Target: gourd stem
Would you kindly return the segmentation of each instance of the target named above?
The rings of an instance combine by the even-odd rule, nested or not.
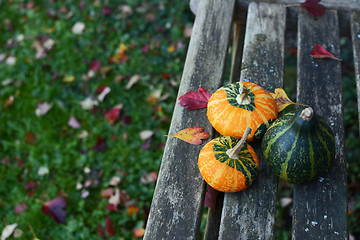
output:
[[[301,118],[305,121],[311,121],[312,117],[314,116],[314,112],[312,108],[310,107],[306,107],[308,108],[303,109],[300,115]]]
[[[242,137],[238,143],[232,148],[227,150],[226,152],[228,156],[232,159],[238,159],[239,155],[239,153],[244,144],[245,143],[248,136],[251,132],[253,130],[249,127],[247,127]]]
[[[241,85],[239,89],[239,93],[236,98],[236,102],[237,100],[238,104],[243,105],[247,105],[251,103],[251,98],[248,94],[248,89],[242,85]]]

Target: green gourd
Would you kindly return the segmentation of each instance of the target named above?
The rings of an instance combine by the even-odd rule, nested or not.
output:
[[[301,110],[285,114],[276,120],[269,128],[262,139],[261,146],[265,161],[271,170],[282,179],[291,183],[303,183],[311,180],[317,176],[322,175],[330,166],[335,156],[335,145],[334,134],[330,127],[319,115],[315,114],[311,106]]]

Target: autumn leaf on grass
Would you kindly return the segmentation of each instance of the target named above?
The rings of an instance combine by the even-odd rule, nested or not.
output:
[[[202,144],[202,140],[205,139],[209,138],[209,133],[205,131],[204,130],[202,127],[200,127],[194,126],[196,127],[192,127],[184,129],[172,135],[169,136],[174,137],[175,137],[180,139],[186,142],[194,145],[198,145]],[[164,135],[167,136],[169,135]]]
[[[202,88],[200,88],[196,91],[192,91],[188,92],[180,97],[179,98],[179,102],[180,106],[185,106],[186,109],[192,109],[190,110],[197,109],[206,108],[207,106],[208,100],[209,100],[211,96],[210,92],[206,89]]]
[[[106,221],[105,225],[107,234],[110,236],[115,236],[116,232],[116,230],[113,223],[112,219],[108,216],[106,216]]]
[[[67,214],[63,209],[66,205],[66,202],[64,198],[62,197],[57,197],[52,200],[44,203],[42,206],[41,210],[42,210],[44,214],[51,216],[52,219],[58,223],[65,223],[65,218]]]
[[[337,58],[320,45],[318,44],[316,44],[314,48],[316,48],[311,50],[311,57],[314,58],[318,59],[327,58],[336,59],[334,60],[342,61],[342,59]]]

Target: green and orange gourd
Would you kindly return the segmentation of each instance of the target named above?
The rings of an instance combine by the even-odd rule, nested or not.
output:
[[[269,93],[257,84],[244,81],[242,82],[238,82],[224,86],[214,92],[209,100],[207,108],[207,115],[211,124],[221,135],[241,138],[248,126],[252,129],[252,133],[248,136],[247,141],[260,140],[272,122],[278,117],[277,108],[275,101]]]
[[[205,145],[200,152],[198,160],[198,167],[203,178],[213,189],[223,192],[237,192],[245,189],[249,187],[257,177],[259,164],[257,156],[254,150],[249,144],[245,142],[252,129],[248,128],[244,132],[242,139],[226,136],[219,137],[212,140]]]

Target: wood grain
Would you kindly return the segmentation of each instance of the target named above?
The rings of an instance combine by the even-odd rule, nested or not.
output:
[[[332,59],[327,59],[317,60],[310,57],[310,51],[317,44],[321,45],[335,56],[340,57],[340,52],[338,22],[337,10],[328,10],[324,16],[320,18],[314,18],[307,12],[303,10],[299,12],[298,31],[298,83],[297,102],[310,105],[318,115],[320,115],[330,126],[334,132],[336,145],[336,155],[333,164],[325,175],[319,177],[308,183],[304,184],[295,185],[293,196],[294,200],[293,211],[293,239],[303,240],[304,239],[332,239],[336,240],[348,238],[347,221],[346,164],[344,154],[344,137],[341,70],[340,62]]]
[[[205,184],[198,169],[197,160],[202,145],[191,145],[176,138],[168,138],[165,149],[148,221],[144,238],[149,240],[174,239],[196,239],[197,237],[203,209],[203,201],[205,190]],[[195,21],[179,90],[178,97],[189,91],[193,91],[201,87],[213,92],[222,84],[225,63],[235,1],[231,0],[222,1],[214,0],[200,1]],[[188,110],[182,107],[176,102],[169,133],[171,135],[187,127],[200,126],[213,136],[213,130],[206,116],[206,109],[196,110]]]
[[[254,82],[262,86],[269,91],[273,91],[275,88],[282,87],[283,80],[285,29],[286,10],[282,5],[262,3],[251,3],[249,6],[242,61],[241,75],[240,80]],[[269,170],[263,160],[259,142],[256,144],[250,144],[254,147],[259,158],[260,166],[258,179],[250,188],[238,193],[227,193],[225,194],[222,218],[219,234],[219,239],[274,239],[274,228],[276,204],[277,178]]]
[[[356,80],[358,105],[359,123],[359,127],[360,125],[360,13],[355,11],[354,11],[352,12],[351,13],[351,32],[353,47],[354,60],[355,74]]]

